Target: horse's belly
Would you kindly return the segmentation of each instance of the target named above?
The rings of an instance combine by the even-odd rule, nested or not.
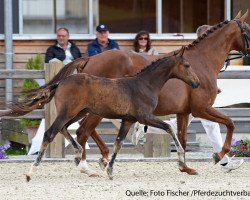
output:
[[[170,79],[164,86],[161,90],[159,95],[158,102],[157,106],[154,112],[155,115],[161,116],[171,114],[184,113],[189,111],[189,100],[188,89],[186,85],[180,81],[175,79]]]

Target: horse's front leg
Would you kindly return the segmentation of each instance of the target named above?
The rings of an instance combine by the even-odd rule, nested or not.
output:
[[[177,122],[178,138],[184,150],[184,162],[181,162],[179,159],[179,169],[181,172],[185,172],[189,174],[190,175],[196,175],[198,174],[196,170],[191,168],[186,165],[186,159],[185,155],[187,143],[187,131],[189,118],[189,114],[177,114]]]
[[[210,121],[214,121],[215,122],[224,124],[227,128],[227,133],[225,141],[222,148],[221,152],[213,154],[213,157],[215,164],[219,162],[224,156],[226,154],[230,151],[230,149],[233,133],[235,127],[233,121],[228,117],[222,113],[218,111],[212,107],[208,107],[204,112],[194,112],[193,115],[198,115],[198,117],[206,119]]]
[[[85,147],[88,139],[90,135],[93,137],[94,141],[96,141],[94,136],[98,134],[95,131],[95,129],[100,122],[102,118],[92,114],[90,114],[84,118],[80,123],[80,127],[78,128],[76,132],[77,136],[77,140],[81,145],[83,149],[82,157],[77,158],[75,158],[79,160],[79,163],[78,168],[79,168],[81,173],[84,173],[91,177],[99,176],[98,175],[98,173],[90,168],[87,163],[86,158],[86,149]],[[101,148],[101,152],[103,151]]]
[[[116,157],[122,146],[123,142],[124,138],[125,139],[128,132],[133,123],[135,123],[135,121],[131,122],[132,121],[128,121],[122,120],[121,126],[117,137],[115,142],[114,145],[113,153],[110,162],[108,164],[107,169],[107,173],[109,177],[110,180],[114,179],[113,178],[113,167]]]

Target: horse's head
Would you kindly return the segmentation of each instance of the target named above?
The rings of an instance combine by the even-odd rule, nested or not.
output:
[[[200,84],[199,80],[197,76],[191,67],[188,61],[184,59],[183,54],[185,50],[185,47],[181,47],[183,48],[175,55],[175,63],[176,61],[175,67],[173,67],[171,74],[172,78],[175,78],[180,79],[189,85],[193,88],[197,88]]]
[[[241,10],[237,15],[237,16],[232,20],[236,22],[240,30],[241,36],[240,42],[239,40],[240,45],[238,45],[240,49],[245,55],[250,54],[250,27],[248,23],[246,21],[248,17],[248,9],[245,14],[241,16]]]

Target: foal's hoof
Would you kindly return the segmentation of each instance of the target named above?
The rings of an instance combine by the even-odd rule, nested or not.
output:
[[[74,161],[76,165],[77,166],[78,166],[81,160],[81,159],[76,157],[75,159],[74,157]]]
[[[216,164],[221,160],[218,154],[219,153],[214,153],[212,156],[214,160],[214,164]]]
[[[184,169],[180,169],[181,172],[185,172],[190,175],[199,175],[199,173],[195,170],[190,168],[186,168]]]
[[[31,179],[32,178],[28,175],[26,175],[26,182],[29,182]]]
[[[113,168],[107,167],[107,173],[110,180],[113,180]]]
[[[108,162],[106,159],[100,158],[98,162],[101,169],[102,170],[104,171],[107,166]]]

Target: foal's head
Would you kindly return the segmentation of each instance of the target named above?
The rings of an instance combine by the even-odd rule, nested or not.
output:
[[[183,57],[183,55],[185,48],[183,47],[175,57],[175,64],[173,68],[172,66],[171,77],[171,78],[175,78],[179,79],[183,81],[189,85],[194,88],[197,88],[200,84],[199,80],[197,76],[194,72],[190,65]]]

